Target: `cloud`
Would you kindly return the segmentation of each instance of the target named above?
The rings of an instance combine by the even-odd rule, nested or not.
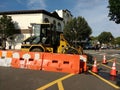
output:
[[[46,5],[45,0],[16,0],[17,2],[18,3],[22,5],[26,6],[27,9],[46,9],[47,6]]]
[[[73,8],[76,10],[80,9],[85,10],[87,9],[85,8],[89,9],[92,9],[96,7],[97,6],[101,5],[100,1],[98,0],[76,0],[76,6]],[[102,1],[103,0],[101,0],[101,1]]]
[[[102,0],[77,0],[76,4],[72,11],[74,12],[71,12],[75,15],[73,16],[80,16],[84,17],[92,29],[93,30],[93,34],[91,35],[95,36],[99,35],[101,32],[106,31],[110,32],[115,36],[120,36],[118,33],[118,31],[120,27],[120,26],[115,24],[114,22],[110,21],[109,22],[108,11],[107,5],[108,7],[108,1]],[[115,28],[116,32],[114,30]]]
[[[30,9],[45,9],[46,7],[45,0],[27,0],[27,8]]]
[[[102,3],[102,0],[98,1],[100,0],[90,0],[92,1],[86,0],[77,0],[76,6],[73,8],[73,12],[75,16],[82,16],[87,18],[85,19],[91,19],[89,20],[93,23],[95,23],[93,18],[96,18],[97,20],[97,17],[101,17],[104,18],[105,16],[106,11],[104,10],[105,8],[104,9],[105,5],[105,4]]]

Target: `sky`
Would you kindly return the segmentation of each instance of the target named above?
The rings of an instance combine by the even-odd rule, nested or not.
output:
[[[81,16],[85,18],[85,19],[88,23],[92,30],[92,36],[97,36],[101,34],[101,32],[111,32],[114,37],[119,37],[120,35],[120,24],[117,24],[113,21],[109,21],[108,12],[109,14],[109,9],[107,7],[109,3],[108,4],[108,0],[0,0],[0,12],[5,11],[9,11],[26,10],[32,10],[43,9],[47,11],[52,12],[56,10],[64,9],[68,9],[74,17],[76,17]]]

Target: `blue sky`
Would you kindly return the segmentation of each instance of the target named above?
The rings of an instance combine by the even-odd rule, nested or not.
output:
[[[40,9],[44,9],[50,12],[52,12],[57,9],[69,9],[67,10],[71,11],[72,15],[75,17],[81,16],[85,18],[89,25],[92,29],[93,33],[91,34],[94,36],[100,35],[99,34],[104,31],[111,32],[114,37],[116,37],[120,36],[120,24],[116,24],[112,21],[109,21],[109,17],[107,17],[108,15],[108,7],[107,9],[108,4],[108,0],[1,0],[0,3],[0,12],[3,11],[26,10]]]

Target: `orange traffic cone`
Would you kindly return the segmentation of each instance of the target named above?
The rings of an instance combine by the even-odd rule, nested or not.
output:
[[[102,65],[103,64],[107,64],[106,55],[103,55]]]
[[[94,63],[92,68],[92,72],[97,73],[98,73],[97,62],[95,57]]]
[[[116,61],[114,60],[111,71],[110,70],[110,75],[115,76],[117,75],[116,66]]]

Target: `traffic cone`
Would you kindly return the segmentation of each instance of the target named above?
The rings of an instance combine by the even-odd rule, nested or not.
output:
[[[103,64],[107,64],[106,55],[103,55],[102,65]]]
[[[97,73],[98,73],[97,62],[95,57],[94,63],[92,68],[92,72]]]
[[[116,76],[117,75],[116,66],[116,61],[114,60],[111,71],[110,72],[111,77],[112,76]]]

